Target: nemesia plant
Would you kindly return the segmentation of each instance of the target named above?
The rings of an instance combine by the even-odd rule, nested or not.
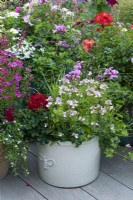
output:
[[[126,136],[127,132],[126,125],[117,113],[121,106],[114,106],[110,97],[109,92],[110,83],[101,82],[93,78],[91,70],[86,73],[83,72],[83,63],[79,60],[74,67],[73,71],[72,71],[67,74],[60,80],[60,84],[53,87],[50,94],[52,95],[47,98],[44,94],[35,93],[37,94],[31,96],[28,102],[27,108],[23,111],[20,111],[21,120],[26,130],[33,128],[30,133],[38,142],[42,143],[57,142],[61,141],[62,142],[69,141],[73,143],[77,146],[81,145],[83,141],[88,141],[95,136],[99,136],[100,145],[105,149],[105,153],[108,157],[112,157],[116,150],[119,144],[120,140],[120,136]],[[28,113],[28,117],[25,116],[24,112]]]
[[[5,155],[6,157],[9,161],[11,165],[13,171],[16,175],[20,162],[21,166],[26,174],[28,173],[26,166],[26,154],[28,150],[29,145],[28,145],[27,141],[24,141],[24,136],[21,130],[21,123],[18,122],[16,116],[16,110],[27,96],[28,96],[29,88],[30,84],[29,81],[31,77],[30,71],[32,71],[28,68],[25,68],[23,62],[20,60],[16,58],[14,54],[4,49],[8,48],[9,41],[3,34],[0,38],[0,143],[2,143],[5,149]]]

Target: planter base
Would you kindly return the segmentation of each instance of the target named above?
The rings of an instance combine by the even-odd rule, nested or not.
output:
[[[99,173],[100,158],[100,154],[99,141],[98,137],[94,138],[88,142],[83,142],[83,144],[78,147],[76,147],[72,144],[69,142],[61,142],[58,144],[53,144],[51,147],[50,144],[42,145],[38,144],[38,159],[39,173],[42,180],[47,183],[53,186],[67,188],[71,188],[80,187],[86,185],[90,183],[96,179]]]

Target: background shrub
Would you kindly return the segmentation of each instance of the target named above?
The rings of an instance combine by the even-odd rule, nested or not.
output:
[[[126,23],[133,23],[133,0],[119,0],[118,3],[119,1],[119,6],[117,7],[119,15],[119,18],[121,22]]]

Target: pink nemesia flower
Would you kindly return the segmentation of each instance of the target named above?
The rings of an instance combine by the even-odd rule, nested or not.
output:
[[[47,0],[39,0],[38,3],[40,4],[47,3]]]
[[[24,16],[23,19],[25,23],[29,22],[30,20],[30,15],[26,15],[28,16]]]

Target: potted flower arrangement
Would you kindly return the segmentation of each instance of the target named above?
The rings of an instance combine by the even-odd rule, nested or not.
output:
[[[35,138],[38,143],[38,158],[39,172],[42,179],[49,184],[60,187],[78,187],[90,183],[98,176],[100,159],[100,146],[104,149],[106,156],[111,157],[113,156],[119,144],[121,135],[127,135],[127,128],[123,121],[118,114],[120,107],[118,105],[114,107],[110,98],[109,91],[108,91],[111,83],[100,82],[92,77],[92,72],[88,72],[84,73],[81,69],[83,66],[82,62],[78,61],[74,67],[74,70],[65,75],[61,80],[59,85],[54,86],[50,91],[50,95],[47,99],[44,94],[37,93],[31,96],[28,102],[28,105],[26,109],[20,112],[22,123],[27,130],[29,129],[31,135]],[[26,117],[25,112],[28,114]]]
[[[3,34],[0,38],[0,179],[4,177],[8,171],[9,166],[9,162],[13,171],[15,175],[16,173],[20,163],[21,163],[21,167],[23,168],[25,173],[27,173],[26,164],[26,154],[28,150],[29,145],[28,145],[27,141],[24,141],[24,136],[21,130],[21,123],[18,122],[15,113],[16,110],[26,96],[29,89],[29,87],[30,69],[26,68],[24,68],[23,62],[15,57],[12,53],[6,50],[4,50],[8,48],[9,41]]]

